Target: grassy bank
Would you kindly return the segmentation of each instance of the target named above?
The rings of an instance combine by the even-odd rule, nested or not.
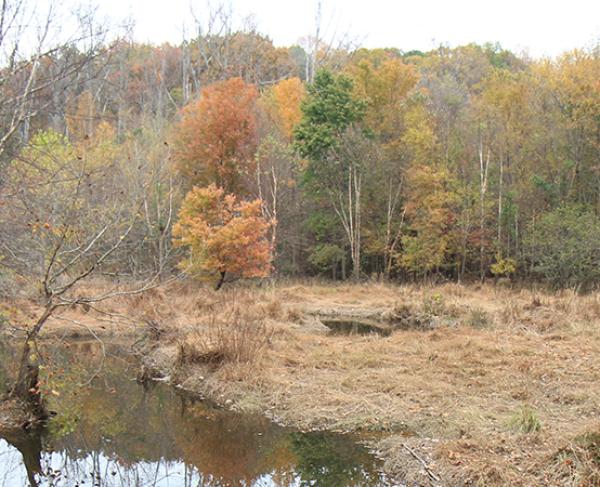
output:
[[[183,387],[205,395],[230,408],[264,413],[283,423],[309,429],[377,432],[367,438],[386,460],[387,473],[426,485],[600,485],[600,294],[578,296],[567,292],[552,294],[490,287],[449,285],[426,287],[367,284],[357,285],[282,284],[258,289],[230,288],[217,293],[188,286],[178,286],[115,302],[101,315],[94,311],[71,310],[48,327],[66,333],[67,322],[73,327],[127,333],[150,329],[155,340],[148,360]],[[394,331],[388,336],[330,334],[322,322],[324,316],[375,321]]]

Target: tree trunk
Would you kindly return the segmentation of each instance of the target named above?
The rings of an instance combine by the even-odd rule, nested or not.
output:
[[[499,177],[498,200],[498,213],[497,244],[500,251],[502,254],[502,223],[503,201],[503,188],[504,168],[503,159],[504,158],[500,157],[500,173]],[[509,157],[507,154],[507,158]]]
[[[224,282],[226,274],[226,271],[220,271],[220,278],[215,288],[216,291],[220,290]]]
[[[43,450],[41,438],[41,429],[27,432],[23,431],[18,431],[14,433],[3,434],[3,438],[20,452],[22,456],[22,462],[26,471],[30,487],[39,487],[38,475],[42,473],[41,456]]]
[[[45,419],[47,415],[39,389],[39,365],[31,360],[31,346],[29,341],[26,341],[23,347],[18,377],[10,393],[11,397],[19,400],[26,404],[29,410],[36,418]]]
[[[355,226],[353,239],[354,243],[353,262],[353,277],[356,281],[360,279],[361,269],[361,224],[362,226],[361,217],[361,199],[362,179],[362,175],[357,174],[357,168],[353,166],[354,178],[354,191],[355,195],[354,202],[354,218]],[[349,211],[353,211],[351,207]]]
[[[51,300],[46,305],[45,310],[31,330],[29,330],[26,336],[22,351],[16,380],[10,392],[10,397],[20,400],[28,404],[33,414],[40,419],[47,417],[41,396],[38,391],[39,373],[39,365],[36,360],[32,360],[31,343],[36,339],[45,323],[57,307]]]
[[[485,275],[485,248],[484,243],[485,223],[485,198],[487,190],[488,180],[488,173],[490,161],[490,150],[488,149],[486,158],[484,160],[483,142],[480,138],[479,152],[480,174],[480,233],[479,237],[480,281],[484,283]]]
[[[360,242],[356,242],[353,254],[353,279],[355,280],[359,280],[360,278],[361,271],[360,260]]]

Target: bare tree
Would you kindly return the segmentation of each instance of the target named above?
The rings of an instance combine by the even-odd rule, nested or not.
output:
[[[328,16],[326,24],[324,24],[324,4],[323,0],[317,0],[315,10],[315,21],[313,33],[301,39],[300,43],[305,52],[304,78],[308,83],[312,83],[316,73],[320,67],[326,66],[332,69],[340,68],[344,65],[348,57],[360,44],[359,40],[347,32],[339,32],[338,19],[335,12],[331,12]]]
[[[484,156],[484,148],[482,138],[480,134],[478,156],[479,154],[479,166],[480,186],[479,197],[480,208],[479,223],[480,241],[479,248],[480,270],[480,280],[483,281],[485,277],[485,239],[484,239],[486,227],[486,202],[485,200],[488,187],[488,178],[490,163],[491,150],[489,148]]]
[[[75,150],[59,134],[48,132],[40,135],[6,168],[4,184],[0,189],[0,247],[4,256],[0,264],[7,271],[29,284],[29,288],[41,306],[40,313],[27,329],[18,369],[17,378],[10,394],[16,398],[29,399],[39,410],[40,406],[30,392],[37,382],[38,365],[31,357],[31,347],[49,319],[61,309],[81,305],[92,308],[98,303],[114,297],[141,293],[157,285],[161,268],[145,279],[127,284],[115,283],[109,288],[98,291],[86,290],[80,285],[93,276],[118,270],[127,254],[139,246],[132,239],[143,211],[147,187],[128,188],[122,162],[118,154],[99,160]],[[97,154],[105,155],[104,145]]]
[[[384,273],[385,279],[389,279],[391,274],[396,250],[401,240],[404,224],[406,209],[402,206],[401,201],[403,181],[402,176],[398,182],[390,175],[386,184],[386,202],[385,229],[384,252]]]
[[[240,77],[247,82],[262,85],[272,84],[289,77],[297,72],[297,68],[288,50],[276,48],[268,37],[259,32],[253,16],[248,16],[240,22],[236,21],[231,5],[225,2],[213,3],[207,1],[202,11],[191,8],[193,23],[193,39],[187,39],[185,27],[183,31],[182,75],[183,100],[189,99],[192,90],[197,93],[207,84],[233,77]]]
[[[80,73],[90,68],[93,60],[106,51],[105,44],[108,27],[98,27],[95,17],[95,9],[79,10],[72,14],[61,11],[58,2],[48,2],[46,10],[37,2],[29,0],[3,0],[0,5],[0,92],[0,158],[4,155],[14,137],[20,133],[22,141],[28,139],[30,120],[52,103],[53,97],[48,95],[65,88],[65,82],[74,81]]]
[[[297,180],[299,168],[299,160],[291,145],[273,133],[264,137],[256,155],[256,170],[257,196],[262,202],[262,212],[265,219],[272,222],[271,231],[271,243],[273,251],[273,260],[277,261],[280,256],[284,260],[286,256],[291,258],[291,268],[296,270],[300,243],[299,214],[299,193],[296,184],[289,184]],[[278,251],[278,247],[282,249],[281,255]]]
[[[129,193],[141,195],[144,227],[134,239],[148,247],[148,252],[142,253],[151,257],[152,261],[150,267],[147,262],[143,269],[144,273],[157,274],[162,279],[166,270],[170,268],[173,252],[171,231],[182,196],[181,183],[174,175],[169,145],[164,140],[166,128],[162,127],[146,126],[139,138],[135,138],[128,143],[130,160],[136,170],[129,174],[129,183],[133,190]]]
[[[222,73],[227,73],[229,64],[229,45],[233,31],[233,16],[231,4],[220,3],[215,6],[208,1],[202,17],[192,8],[191,12],[193,17],[196,37],[195,42],[199,55],[196,63],[192,68],[192,77],[195,91],[199,92],[201,88],[201,73],[216,70]],[[217,76],[216,80],[221,78]]]
[[[363,199],[363,187],[371,169],[379,163],[381,156],[376,145],[357,129],[349,127],[344,134],[339,146],[331,150],[328,156],[328,164],[331,169],[328,172],[329,181],[326,186],[330,201],[343,227],[350,250],[353,267],[353,278],[359,279],[361,271],[361,262]]]

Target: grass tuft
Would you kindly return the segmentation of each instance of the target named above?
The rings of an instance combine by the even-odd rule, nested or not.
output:
[[[238,308],[234,308],[229,314],[217,316],[212,314],[207,325],[198,328],[179,343],[178,362],[180,366],[188,364],[209,364],[215,366],[226,364],[247,364],[257,362],[271,341],[272,333],[267,327],[263,320],[252,321],[245,318]]]
[[[513,415],[510,421],[510,426],[514,429],[522,433],[526,433],[526,434],[540,431],[542,426],[541,422],[535,410],[529,406],[525,405],[520,408],[518,412]]]

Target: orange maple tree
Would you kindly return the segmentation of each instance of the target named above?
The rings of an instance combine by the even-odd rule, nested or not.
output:
[[[175,127],[174,146],[174,156],[182,173],[194,185],[204,185],[213,183],[229,192],[243,192],[244,181],[252,174],[257,143],[256,103],[258,92],[255,86],[244,82],[241,78],[232,78],[208,86],[202,90],[200,98],[183,108],[181,120]]]
[[[174,245],[188,247],[189,253],[187,259],[180,264],[187,271],[197,275],[220,275],[216,290],[221,287],[227,273],[247,278],[268,276],[271,270],[272,250],[267,235],[272,223],[266,220],[261,214],[261,200],[247,201],[238,201],[235,195],[225,193],[224,189],[212,184],[207,187],[194,187],[186,196],[178,215],[178,221],[173,228]]]

